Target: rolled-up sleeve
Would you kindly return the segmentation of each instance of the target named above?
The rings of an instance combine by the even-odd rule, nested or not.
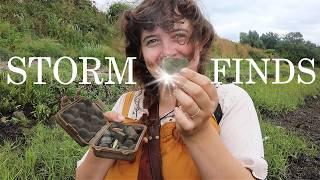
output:
[[[218,86],[217,90],[219,98],[219,102],[223,113],[223,117],[220,123],[221,132],[221,136],[222,140],[228,149],[231,153],[236,158],[241,162],[243,166],[251,170],[253,176],[259,179],[266,179],[268,166],[264,156],[263,142],[259,122],[255,108],[253,103],[249,95],[241,88],[233,84],[227,84]]]

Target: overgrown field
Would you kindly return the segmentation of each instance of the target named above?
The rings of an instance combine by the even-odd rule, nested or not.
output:
[[[62,96],[74,97],[78,91],[81,95],[94,100],[100,98],[107,106],[106,110],[110,110],[120,95],[129,89],[133,89],[136,87],[120,85],[79,85],[78,83],[82,77],[79,72],[76,82],[66,86],[60,84],[53,78],[52,69],[45,65],[43,71],[43,80],[47,85],[33,85],[37,78],[37,67],[34,63],[31,68],[26,69],[28,77],[26,82],[21,85],[7,85],[7,61],[10,57],[17,56],[29,57],[34,56],[45,56],[52,57],[53,63],[58,57],[67,55],[77,61],[78,71],[82,73],[82,65],[77,59],[82,56],[91,56],[99,58],[105,67],[104,57],[115,56],[121,70],[124,62],[123,43],[119,43],[120,36],[116,27],[105,14],[97,11],[88,0],[70,1],[58,0],[45,2],[34,0],[26,2],[4,0],[0,5],[0,130],[0,179],[73,179],[77,162],[88,148],[82,148],[71,139],[50,117],[59,110],[59,103]],[[319,148],[308,139],[289,130],[270,123],[269,118],[295,110],[304,104],[306,96],[320,95],[320,70],[316,69],[317,77],[316,81],[310,85],[297,84],[297,74],[299,73],[306,82],[311,77],[296,70],[293,81],[283,85],[273,85],[275,67],[274,63],[268,63],[268,83],[264,84],[258,75],[254,71],[253,78],[257,83],[253,85],[241,85],[251,96],[259,113],[260,121],[264,139],[265,155],[269,165],[269,179],[286,179],[289,158],[295,158],[302,153],[312,157],[317,154]],[[257,60],[258,66],[263,70],[263,65],[258,59],[262,57],[274,57],[270,52],[234,43],[223,39],[218,39],[215,43],[210,57],[216,57],[230,58],[234,57],[245,58],[251,57]],[[59,67],[59,74],[62,80],[67,80],[71,77],[70,64],[63,61]],[[226,68],[226,77],[220,75],[222,82],[228,82],[233,81],[235,77],[235,64],[231,63],[231,68]],[[248,81],[249,68],[247,61],[242,61],[241,66],[241,81]],[[282,80],[288,75],[289,71],[288,66],[282,64],[281,68]],[[207,77],[213,78],[213,64],[207,64]],[[14,74],[13,78],[21,80],[21,76]],[[105,68],[100,72],[101,76],[106,73]],[[16,62],[15,65],[22,65]]]
[[[87,148],[81,148],[59,127],[49,118],[58,111],[59,100],[64,94],[73,97],[78,90],[83,96],[93,99],[100,99],[107,104],[107,110],[110,110],[118,97],[129,88],[134,88],[115,85],[107,85],[103,86],[93,85],[89,86],[77,85],[76,83],[66,86],[58,84],[52,77],[52,71],[48,67],[44,71],[44,80],[48,85],[34,85],[33,82],[37,76],[35,67],[34,67],[28,71],[28,77],[27,82],[22,85],[17,86],[13,85],[7,85],[4,73],[2,73],[0,78],[1,86],[0,92],[2,96],[0,105],[1,113],[1,122],[5,125],[20,129],[22,133],[14,137],[5,136],[5,141],[1,142],[0,159],[1,179],[36,179],[47,178],[52,179],[71,178],[74,176],[76,161],[80,159]],[[243,85],[253,99],[256,107],[261,114],[260,119],[264,139],[265,153],[266,158],[269,164],[269,178],[285,178],[289,157],[295,157],[302,152],[312,156],[316,155],[317,147],[308,140],[284,129],[274,125],[267,121],[268,113],[273,114],[285,113],[295,109],[304,103],[304,97],[319,94],[320,90],[319,80],[308,86],[298,84],[295,82],[283,85],[276,85],[264,84],[257,75],[253,77],[258,83],[254,85]],[[62,77],[70,77],[70,72],[68,64],[64,64],[60,73]],[[13,113],[21,110],[25,115],[25,117],[16,117]],[[210,67],[207,75],[210,76]]]

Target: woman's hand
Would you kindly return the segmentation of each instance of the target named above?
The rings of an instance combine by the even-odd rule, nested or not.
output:
[[[92,148],[90,148],[86,157],[82,163],[76,170],[76,178],[77,180],[98,179],[103,179],[110,168],[114,164],[115,160],[114,159],[110,159],[97,157],[95,156]],[[105,112],[104,114],[104,118],[106,121],[113,122],[121,122],[125,119],[121,114],[114,112],[109,111],[111,112]]]
[[[105,112],[104,115],[106,121],[113,122],[123,122],[125,119],[126,118],[122,115],[116,112],[110,111],[109,112]],[[148,138],[146,137],[144,137],[143,140],[144,143],[148,143]]]
[[[115,122],[121,122],[125,120],[125,117],[122,115],[116,112],[110,111],[106,112],[105,111],[104,116],[106,121]]]
[[[217,106],[218,102],[218,98],[217,93],[215,87],[211,84],[211,80],[207,77],[185,67],[175,78],[175,83],[177,87],[175,88],[174,93],[178,103],[180,107],[176,107],[175,112],[176,122],[177,128],[181,133],[184,138],[192,136],[199,132],[203,131],[211,125],[209,120]]]

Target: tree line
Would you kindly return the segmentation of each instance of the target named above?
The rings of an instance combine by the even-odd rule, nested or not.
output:
[[[240,44],[247,44],[253,47],[265,49],[270,53],[273,53],[274,56],[288,59],[293,62],[297,62],[303,58],[310,58],[310,59],[314,58],[316,63],[320,64],[320,46],[310,41],[305,40],[300,32],[290,32],[284,35],[280,35],[277,33],[272,32],[264,33],[260,36],[257,31],[253,30],[252,32],[251,29],[248,33],[242,32],[240,34]]]

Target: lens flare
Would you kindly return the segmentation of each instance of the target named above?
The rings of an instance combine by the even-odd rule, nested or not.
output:
[[[181,58],[167,57],[162,59],[161,63],[156,71],[156,76],[155,78],[156,80],[147,84],[148,85],[156,84],[160,84],[164,85],[163,88],[164,86],[163,90],[169,92],[169,94],[167,95],[171,96],[172,94],[172,90],[175,85],[174,78],[175,74],[179,73],[182,68],[188,67],[189,63],[189,60],[186,58]]]
[[[173,75],[180,72],[181,69],[186,67],[190,64],[189,63],[188,59],[184,58],[179,58],[167,57],[162,60],[160,67],[160,79],[162,79],[163,80],[165,84],[169,84],[173,83]]]
[[[160,76],[160,77],[162,80],[166,85],[170,84],[171,80],[172,82],[172,77],[168,74],[165,72],[161,75]]]

